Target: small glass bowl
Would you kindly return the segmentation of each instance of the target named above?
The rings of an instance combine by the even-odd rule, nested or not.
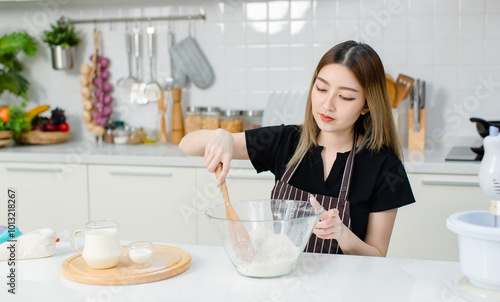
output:
[[[136,241],[138,242],[133,242],[127,245],[127,247],[129,258],[132,264],[137,267],[148,267],[151,265],[151,261],[154,246],[153,246],[152,242],[148,241]]]

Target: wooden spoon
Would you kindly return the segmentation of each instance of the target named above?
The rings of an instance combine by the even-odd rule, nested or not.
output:
[[[386,83],[392,108],[396,108],[398,104],[397,101],[397,89],[394,82],[393,78],[389,75],[387,74],[385,75],[386,81]]]
[[[230,238],[231,245],[232,245],[236,255],[241,257],[244,260],[249,261],[253,258],[254,254],[254,250],[248,233],[245,228],[243,223],[240,221],[238,216],[232,206],[230,202],[229,196],[225,180],[221,185],[221,190],[225,202],[226,212],[226,219],[232,220],[228,222],[228,229]],[[222,171],[222,163],[219,163],[215,171],[216,178],[218,179]]]

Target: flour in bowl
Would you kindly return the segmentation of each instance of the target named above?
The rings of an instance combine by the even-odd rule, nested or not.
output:
[[[255,251],[255,255],[251,261],[245,261],[241,259],[235,259],[237,268],[241,274],[254,277],[273,277],[288,274],[292,269],[301,252],[285,234],[276,234],[266,229],[263,228],[254,230],[249,233],[253,247]]]

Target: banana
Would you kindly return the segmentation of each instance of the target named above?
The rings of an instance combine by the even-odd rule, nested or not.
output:
[[[42,113],[48,110],[51,107],[48,105],[42,105],[37,107],[36,107],[32,109],[27,112],[28,116],[28,122],[31,122],[33,118],[41,113]]]

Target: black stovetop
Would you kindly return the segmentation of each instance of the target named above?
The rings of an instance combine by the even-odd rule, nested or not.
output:
[[[482,159],[482,155],[478,155],[478,154],[472,151],[471,147],[463,146],[456,146],[452,148],[448,154],[445,159],[447,161],[479,161]]]

